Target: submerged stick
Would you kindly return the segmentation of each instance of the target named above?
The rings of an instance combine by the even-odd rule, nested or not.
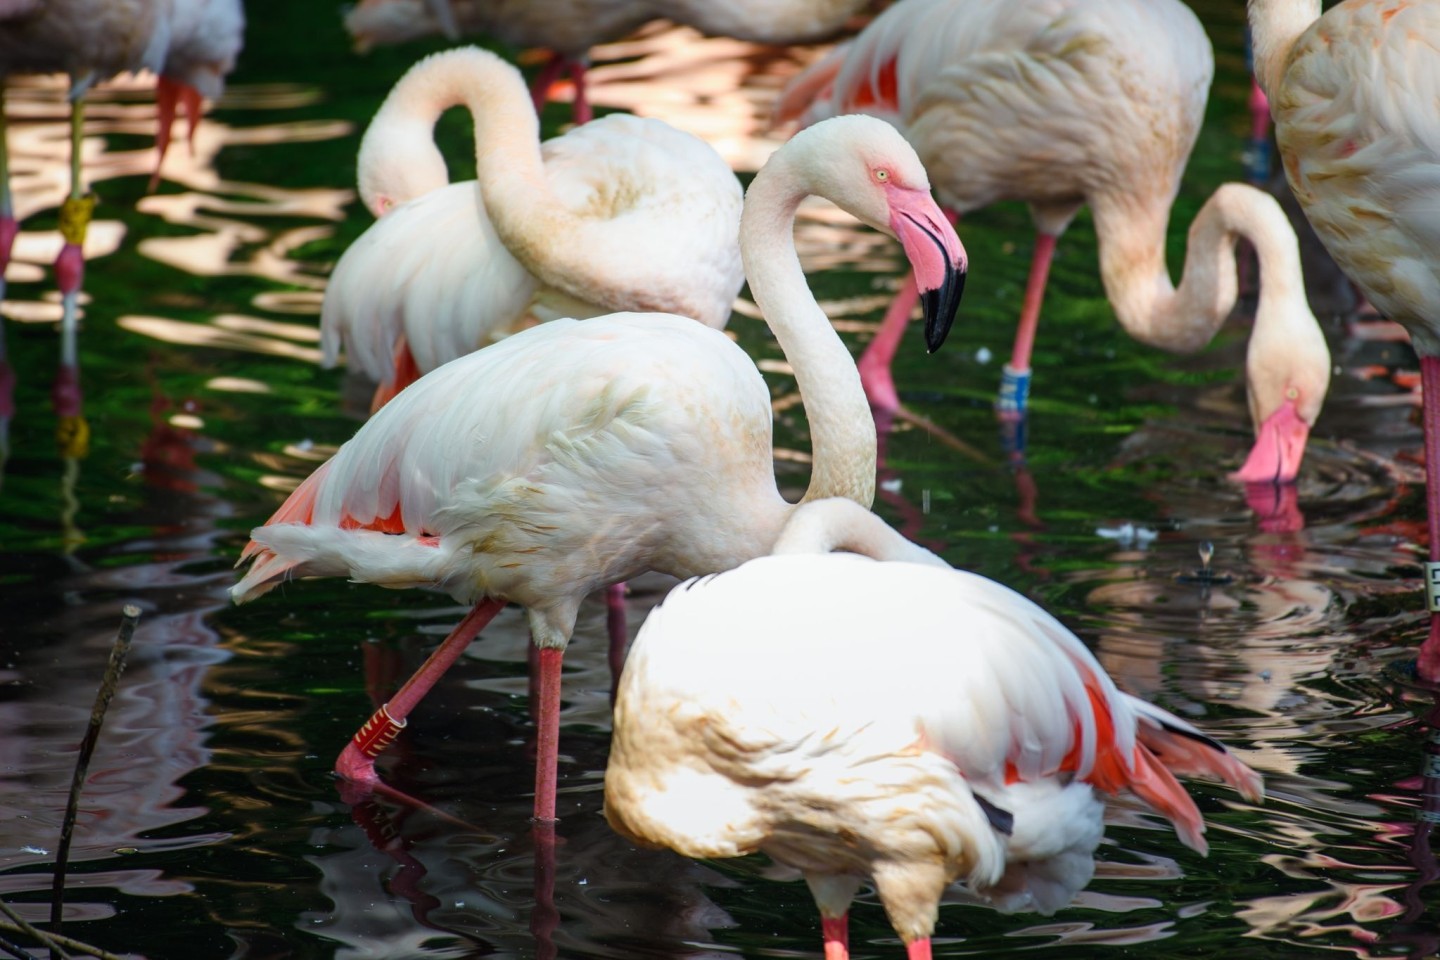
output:
[[[0,909],[12,922],[16,931],[25,933],[41,943],[50,947],[53,957],[57,949],[56,944],[43,932],[38,930],[12,909],[2,900],[0,900]],[[61,955],[68,958],[69,954],[65,952],[63,948],[58,948]]]
[[[23,926],[0,920],[0,931],[11,935],[26,934],[43,944],[57,944],[63,949],[67,949],[78,955],[95,957],[101,960],[125,960],[118,955],[76,939],[42,931],[21,920]],[[5,907],[4,901],[0,899],[0,911],[18,919],[17,915]],[[26,953],[25,957],[35,960],[30,954]]]
[[[127,603],[122,610],[122,619],[92,711],[88,727],[79,749],[60,837],[53,880],[50,923],[55,933],[60,933],[62,922],[64,890],[69,851],[78,810],[79,797],[106,712],[115,692],[141,612],[138,606]],[[50,945],[52,960],[57,960],[57,946],[53,941]]]

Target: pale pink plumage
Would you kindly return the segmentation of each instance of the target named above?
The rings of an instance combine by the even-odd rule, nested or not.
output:
[[[383,385],[376,406],[417,377],[530,320],[593,316],[620,309],[682,314],[723,329],[743,280],[737,241],[742,192],[731,170],[709,145],[660,121],[624,116],[606,117],[540,144],[519,73],[490,53],[467,47],[422,60],[398,82],[364,137],[359,164],[361,195],[380,219],[347,250],[332,274],[322,311],[322,345],[327,363],[334,363],[343,345],[349,363]],[[476,124],[477,181],[446,185],[444,163],[432,140],[432,126],[447,106],[469,104]],[[523,213],[537,204],[537,191],[570,223],[563,229]],[[532,192],[522,196],[500,179],[523,167],[533,173]]]
[[[1412,0],[1346,0],[1322,14],[1320,0],[1251,0],[1249,8],[1255,47],[1256,74],[1269,99],[1276,125],[1276,140],[1291,189],[1332,257],[1383,315],[1404,325],[1420,358],[1423,386],[1430,560],[1440,562],[1440,234],[1440,35],[1440,5]],[[1420,652],[1418,669],[1424,679],[1440,682],[1440,614],[1431,614],[1429,637]]]
[[[946,566],[850,502],[818,501],[798,508],[772,556],[678,586],[649,616],[630,652],[617,695],[604,809],[610,823],[632,839],[704,858],[760,852],[805,874],[825,918],[827,960],[845,957],[844,916],[860,882],[870,879],[911,958],[927,957],[939,901],[947,885],[958,880],[1006,910],[1055,911],[1089,881],[1103,828],[1099,793],[1132,792],[1172,821],[1184,843],[1204,853],[1204,819],[1171,772],[1220,777],[1254,801],[1263,795],[1259,776],[1185,721],[1119,692],[1080,640],[1037,605],[996,582]],[[833,547],[859,551],[870,556],[824,553]]]
[[[770,395],[750,358],[723,334],[683,317],[619,314],[585,321],[559,320],[530,329],[439,368],[398,395],[290,497],[244,552],[254,565],[231,593],[240,601],[263,592],[285,575],[340,575],[393,587],[436,585],[478,606],[414,679],[345,752],[338,767],[345,775],[373,782],[374,730],[398,729],[408,709],[462,651],[475,631],[508,600],[526,605],[541,659],[540,756],[537,765],[536,816],[553,820],[560,659],[582,599],[593,590],[651,568],[683,576],[725,569],[768,551],[792,506],[778,493],[772,469]],[[817,126],[776,153],[751,184],[741,233],[751,289],[794,370],[808,412],[814,459],[809,497],[845,496],[869,505],[875,484],[875,432],[852,360],[805,284],[791,236],[795,207],[810,192],[826,196],[868,223],[899,235],[915,265],[918,281],[952,314],[965,252],[930,197],[928,179],[913,151],[888,125],[854,116]],[[949,317],[935,324],[942,339]]]
[[[889,119],[904,132],[931,171],[942,203],[962,214],[1005,198],[1028,202],[1040,236],[1010,366],[1026,378],[1053,243],[1084,204],[1093,212],[1105,290],[1123,327],[1139,341],[1186,353],[1203,348],[1230,313],[1237,294],[1232,250],[1237,235],[1250,239],[1261,255],[1262,283],[1246,373],[1257,444],[1241,479],[1293,480],[1309,429],[1320,412],[1330,373],[1328,349],[1305,299],[1296,239],[1274,199],[1242,185],[1224,185],[1194,222],[1181,285],[1173,286],[1164,257],[1169,212],[1200,126],[1213,67],[1209,41],[1194,14],[1179,0],[906,0],[890,7],[860,34],[797,77],[781,98],[776,116],[806,120],[858,110]],[[898,301],[861,365],[873,401],[881,408],[898,409],[887,356],[914,302]]]

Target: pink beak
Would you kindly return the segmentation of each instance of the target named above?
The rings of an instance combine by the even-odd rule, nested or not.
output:
[[[1295,480],[1304,454],[1310,428],[1298,414],[1293,401],[1288,401],[1262,423],[1254,447],[1240,470],[1231,475],[1231,479],[1246,483],[1288,483]]]
[[[926,348],[932,353],[943,344],[955,318],[965,283],[968,261],[964,248],[950,223],[928,192],[887,185],[886,190],[891,214],[890,227],[900,241],[913,268],[924,312]]]

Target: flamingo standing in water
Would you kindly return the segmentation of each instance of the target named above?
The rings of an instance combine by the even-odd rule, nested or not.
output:
[[[751,359],[725,335],[686,318],[624,313],[581,321],[560,320],[535,327],[434,370],[395,398],[296,490],[265,526],[256,528],[242,558],[254,563],[231,592],[237,601],[249,600],[290,576],[341,576],[391,587],[438,586],[476,606],[396,696],[364,726],[338,760],[336,771],[353,782],[376,783],[373,759],[395,737],[413,706],[507,601],[526,607],[540,663],[535,817],[554,820],[561,660],[582,599],[594,590],[653,569],[683,577],[722,570],[768,552],[794,506],[781,497],[774,480],[770,395]],[[928,177],[914,152],[890,126],[868,117],[845,117],[817,125],[779,149],[753,181],[745,201],[740,241],[752,293],[794,370],[812,431],[813,469],[806,500],[843,495],[868,506],[874,496],[876,437],[867,403],[848,351],[807,288],[791,236],[796,207],[810,193],[826,197],[870,225],[897,236],[907,251],[927,306],[927,344],[938,348],[953,318],[965,269],[965,251],[931,197]],[[540,167],[482,157],[481,177],[520,197],[545,191]]]
[[[18,228],[9,189],[2,81],[12,74],[65,72],[70,76],[71,123],[70,192],[60,210],[60,229],[64,242],[55,264],[56,281],[62,296],[61,359],[51,398],[58,418],[57,436],[66,457],[82,456],[88,442],[78,370],[78,299],[83,277],[83,244],[96,200],[83,187],[81,154],[84,96],[93,84],[120,73],[147,68],[157,73],[163,68],[171,34],[172,0],[0,0],[0,275],[7,265]]]
[[[847,958],[847,913],[861,882],[871,881],[911,960],[929,960],[940,898],[957,879],[1004,911],[1055,912],[1089,882],[1103,831],[1101,794],[1129,791],[1173,822],[1183,843],[1204,854],[1204,819],[1173,774],[1219,776],[1253,801],[1263,797],[1261,778],[1216,742],[1167,712],[1121,693],[1079,639],[1037,605],[997,582],[947,566],[852,502],[818,501],[795,509],[773,552],[725,573],[682,584],[652,610],[633,645],[619,685],[605,786],[605,816],[623,836],[697,857],[729,857],[760,851],[803,874],[821,912],[826,960]],[[885,604],[856,602],[863,597],[885,597]]]
[[[1039,233],[1017,334],[997,406],[1008,419],[1022,416],[1029,388],[1031,353],[1055,242],[1083,205],[1090,205],[1097,234],[1102,281],[1118,319],[1133,338],[1170,351],[1191,352],[1204,348],[1228,316],[1238,296],[1233,247],[1241,236],[1257,249],[1263,282],[1246,364],[1250,411],[1258,439],[1237,478],[1248,481],[1293,480],[1328,387],[1331,366],[1324,338],[1307,304],[1295,234],[1274,199],[1250,187],[1228,183],[1215,192],[1191,226],[1183,279],[1177,290],[1166,268],[1165,240],[1169,214],[1201,122],[1213,68],[1210,44],[1195,15],[1180,0],[905,0],[887,9],[859,35],[794,79],[778,105],[779,120],[863,111],[889,119],[905,133],[934,177],[942,203],[961,214],[1007,198],[1028,202]],[[904,288],[859,364],[872,402],[883,411],[900,409],[889,363],[914,304],[914,289]]]
[[[1268,96],[1276,125],[1276,139],[1289,185],[1329,253],[1381,314],[1404,325],[1420,358],[1430,545],[1426,576],[1431,630],[1419,653],[1418,672],[1427,681],[1440,683],[1440,120],[1434,111],[1440,83],[1440,5],[1410,0],[1347,0],[1322,14],[1321,0],[1251,0],[1249,7],[1259,81]]]
[[[422,374],[483,345],[490,335],[508,330],[527,315],[585,317],[621,310],[658,311],[688,316],[717,329],[724,328],[744,278],[737,244],[743,191],[730,168],[709,145],[660,121],[620,115],[603,118],[541,144],[537,119],[517,70],[495,55],[472,46],[423,59],[398,82],[365,134],[359,157],[361,198],[380,219],[347,250],[333,272],[322,308],[322,345],[327,364],[335,362],[343,342],[348,361],[379,382],[374,409]],[[432,134],[435,121],[449,106],[468,105],[475,122],[477,181],[450,184]],[[526,190],[514,189],[523,175]]]
[[[242,46],[245,21],[241,0],[174,0],[171,37],[156,92],[159,124],[157,135],[157,164],[150,183],[152,192],[157,185],[171,136],[171,130],[178,106],[183,104],[187,116],[188,138],[192,143],[204,99],[217,99],[223,92],[225,79],[233,69]]]
[[[543,106],[559,79],[568,72],[574,84],[573,116],[577,123],[587,123],[594,115],[585,93],[585,75],[590,47],[621,39],[652,19],[666,18],[695,27],[708,35],[727,36],[758,43],[784,44],[812,42],[833,35],[871,0],[638,0],[403,0],[363,0],[347,14],[345,24],[360,49],[442,33],[454,40],[462,34],[487,36],[517,48],[541,47],[553,52],[531,88],[537,113]]]

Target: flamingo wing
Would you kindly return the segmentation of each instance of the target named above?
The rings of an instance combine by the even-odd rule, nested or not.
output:
[[[397,347],[402,337],[421,374],[479,348],[492,333],[504,330],[527,313],[537,283],[500,242],[487,216],[477,185],[473,181],[443,186],[402,205],[372,225],[343,255],[330,278],[321,312],[322,347],[326,365],[334,364],[343,346],[348,363],[384,385],[394,380]]]
[[[595,292],[589,299],[611,310],[658,310],[691,317],[719,330],[724,327],[743,281],[738,235],[743,192],[732,170],[710,145],[661,121],[614,113],[585,124],[541,145],[547,177],[556,195],[575,213],[608,223],[605,248],[588,251],[598,262],[614,261],[604,274],[615,280],[609,290]],[[541,293],[542,306],[558,292],[547,290]]]
[[[255,562],[231,593],[240,601],[263,592],[285,575],[340,575],[393,587],[439,585],[463,600],[489,595],[533,606],[548,602],[547,584],[577,585],[576,592],[633,575],[635,559],[656,553],[648,538],[660,535],[672,518],[702,511],[695,499],[715,496],[740,476],[771,471],[771,464],[730,464],[735,447],[769,441],[769,394],[751,361],[724,335],[670,315],[620,315],[584,321],[562,320],[536,327],[443,366],[402,392],[294,492],[265,527],[256,528],[243,556]]]

